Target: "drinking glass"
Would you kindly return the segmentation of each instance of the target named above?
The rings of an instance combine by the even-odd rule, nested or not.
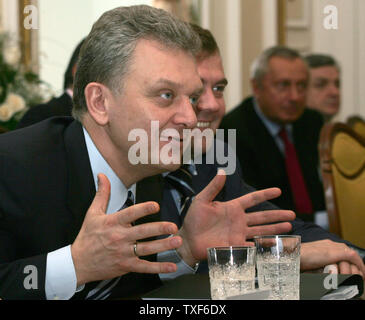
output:
[[[208,248],[208,260],[210,284],[211,294],[211,298],[215,300],[222,300],[231,297],[247,293],[255,289],[255,263],[256,247],[233,246],[228,247],[222,247]]]
[[[301,238],[300,236],[284,235],[275,235],[271,236],[258,236],[254,237],[257,253],[256,255],[259,289],[270,289],[271,293],[268,299],[271,300],[299,300],[300,270],[300,254]]]

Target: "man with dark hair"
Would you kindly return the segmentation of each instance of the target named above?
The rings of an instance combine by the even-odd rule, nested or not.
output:
[[[82,40],[77,46],[72,54],[72,55],[64,75],[64,93],[60,96],[52,99],[47,103],[38,105],[31,108],[27,111],[17,125],[17,129],[29,126],[36,123],[54,116],[71,116],[72,110],[73,84],[76,71],[77,63],[80,50],[84,40]]]
[[[305,57],[305,59],[309,67],[310,75],[307,96],[307,107],[316,110],[321,113],[326,121],[329,121],[339,112],[341,100],[340,91],[340,67],[336,60],[331,55],[317,54],[311,54]]]
[[[202,42],[202,48],[196,55],[198,73],[202,81],[204,88],[196,107],[197,119],[197,128],[203,132],[207,130],[216,131],[225,113],[225,108],[224,90],[228,83],[225,75],[220,51],[214,37],[210,31],[193,24],[193,29],[199,36]],[[348,246],[353,247],[350,243],[344,244],[345,241],[314,224],[305,222],[299,219],[289,220],[293,227],[290,233],[300,235],[302,240],[301,257],[301,271],[308,271],[331,264],[338,264],[339,273],[357,273],[365,268],[356,251],[349,250]],[[161,207],[161,216],[163,220],[172,221],[178,224],[185,221],[181,215],[180,194],[181,186],[170,183],[169,174],[165,178],[164,202]],[[225,186],[217,197],[221,201],[227,201],[255,191],[255,189],[245,183],[241,177],[241,169],[237,159],[233,159],[237,162],[235,173],[227,176]],[[204,158],[201,164],[192,162],[190,166],[191,178],[191,186],[194,192],[200,192],[213,177],[219,166],[217,162],[210,164]],[[277,208],[271,203],[265,202],[244,211],[249,216],[251,212],[265,210],[269,217],[271,212]],[[276,222],[274,234],[285,232],[283,224],[278,223],[279,219],[273,215],[271,221]],[[259,235],[266,231],[262,225],[266,222],[262,222],[256,226],[255,235]],[[199,267],[198,272],[207,272],[207,266],[204,261]],[[202,146],[203,155],[211,151],[205,142]],[[175,171],[170,174],[175,178]],[[221,142],[215,141],[215,146]],[[362,251],[359,247],[355,249]]]

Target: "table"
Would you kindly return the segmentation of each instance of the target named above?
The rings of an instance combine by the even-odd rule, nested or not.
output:
[[[188,275],[182,276],[149,293],[144,295],[141,299],[210,299],[210,293],[209,274],[197,274],[195,275]],[[314,273],[301,273],[300,278],[300,300],[319,300],[324,295],[333,290],[327,290],[324,285],[324,281],[328,274]],[[347,285],[358,285],[359,294],[357,297],[362,295],[364,290],[362,277],[358,275],[338,275],[338,286]]]

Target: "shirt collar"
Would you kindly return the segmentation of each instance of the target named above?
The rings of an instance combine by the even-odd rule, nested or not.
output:
[[[108,178],[110,182],[111,186],[111,191],[110,198],[107,209],[107,213],[113,213],[120,210],[127,198],[128,192],[129,189],[133,194],[135,200],[136,198],[136,184],[133,184],[128,190],[124,185],[123,183],[115,173],[100,153],[94,144],[91,138],[85,128],[83,127],[87,150],[89,155],[90,162],[93,176],[96,190],[97,190],[97,175],[101,173],[105,174]]]
[[[253,98],[253,101],[254,109],[258,116],[264,124],[267,129],[272,136],[278,136],[279,133],[282,128],[282,125],[278,124],[279,123],[274,122],[265,116],[260,107],[258,103],[256,98]],[[292,125],[288,123],[285,127],[289,134],[290,136],[292,132]]]

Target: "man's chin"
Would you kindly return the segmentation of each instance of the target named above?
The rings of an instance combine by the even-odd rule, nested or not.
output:
[[[170,172],[178,170],[181,167],[182,163],[178,162],[180,163],[173,163],[165,164],[161,163],[157,165],[154,165],[156,169],[159,173]]]
[[[339,105],[330,105],[325,108],[325,112],[323,112],[330,116],[332,116],[338,113],[339,111]]]

